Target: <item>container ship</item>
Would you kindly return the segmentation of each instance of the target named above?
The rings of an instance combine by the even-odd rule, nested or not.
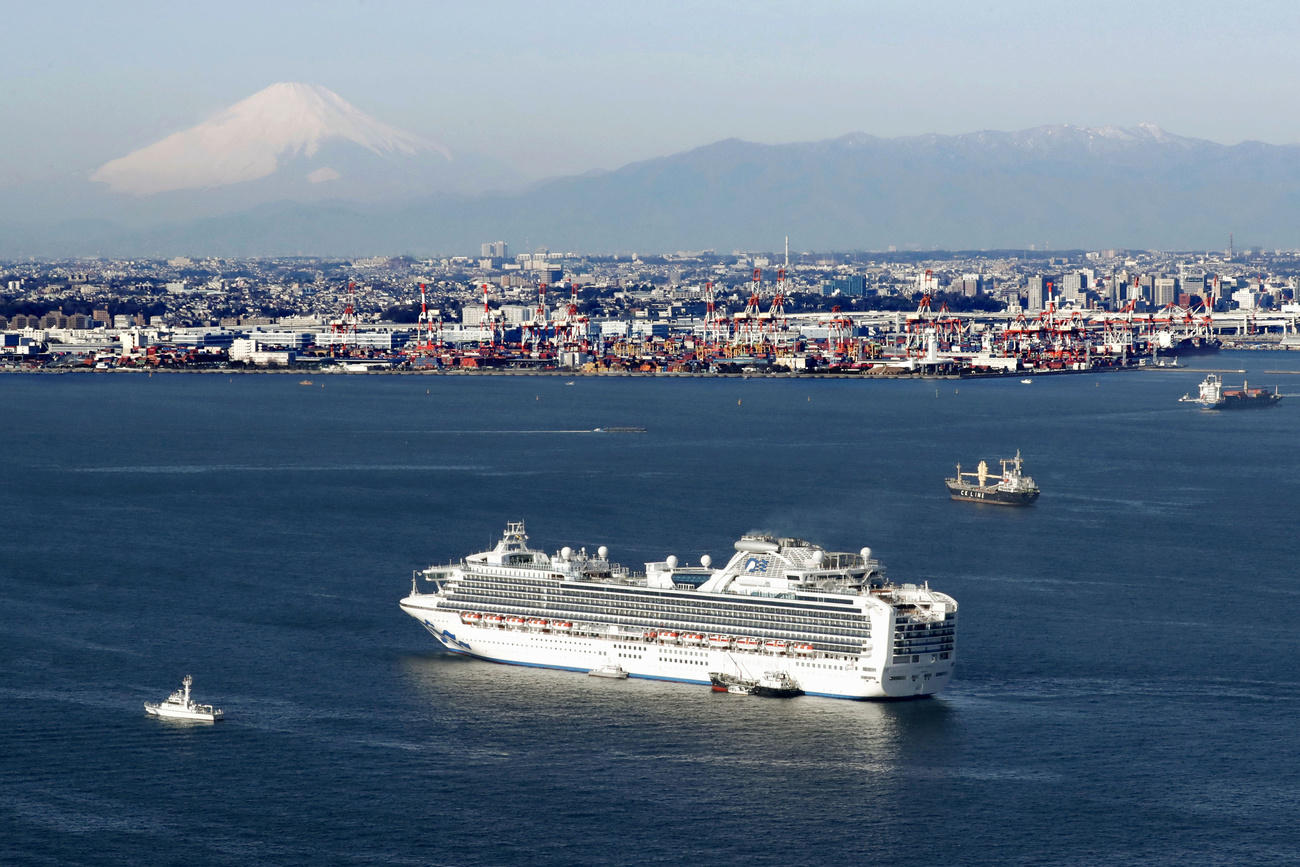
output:
[[[1265,388],[1250,388],[1244,380],[1241,388],[1226,388],[1216,374],[1211,373],[1199,384],[1197,396],[1186,394],[1180,398],[1180,402],[1191,402],[1208,409],[1227,409],[1260,408],[1276,405],[1283,398],[1276,390]]]
[[[1018,449],[1014,458],[1001,459],[1002,471],[1000,477],[989,474],[987,463],[981,459],[975,472],[963,472],[957,463],[955,477],[944,480],[952,499],[989,503],[1000,505],[1023,506],[1030,505],[1038,498],[1040,491],[1032,477],[1023,475],[1021,455]]]
[[[413,573],[411,592],[399,605],[449,651],[494,662],[586,672],[615,665],[632,677],[708,685],[720,674],[749,681],[775,676],[809,695],[862,700],[930,696],[942,690],[954,675],[957,601],[925,584],[893,583],[867,547],[856,553],[832,552],[805,540],[746,534],[734,543],[735,553],[720,569],[705,555],[696,567],[680,565],[675,556],[647,564],[639,574],[612,562],[604,545],[592,554],[566,546],[551,554],[529,547],[523,522],[510,522],[493,549],[469,555],[457,563],[430,567]]]

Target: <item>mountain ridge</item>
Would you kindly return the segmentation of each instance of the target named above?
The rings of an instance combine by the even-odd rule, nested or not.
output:
[[[598,252],[686,249],[775,249],[788,234],[804,249],[997,249],[1030,247],[1205,249],[1223,247],[1230,231],[1243,243],[1300,248],[1300,235],[1291,217],[1300,202],[1300,146],[1245,141],[1231,146],[1177,135],[1153,125],[1085,127],[1061,124],[1009,132],[995,131],[885,138],[861,132],[807,142],[765,144],[730,138],[608,170],[541,180],[511,191],[432,190],[407,183],[404,201],[348,200],[337,180],[317,186],[340,190],[313,203],[281,198],[269,209],[265,206],[95,235],[99,254],[339,255],[474,253],[485,239]],[[0,254],[39,254],[42,237],[27,233],[30,244],[0,237]],[[69,238],[52,239],[61,250],[76,248]]]

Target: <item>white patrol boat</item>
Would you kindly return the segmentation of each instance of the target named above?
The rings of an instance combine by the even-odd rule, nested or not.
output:
[[[856,553],[831,552],[804,540],[758,535],[742,536],[727,564],[715,570],[706,555],[697,567],[682,566],[674,555],[645,565],[645,572],[634,573],[610,561],[603,545],[594,554],[565,547],[551,555],[528,546],[523,522],[511,522],[494,549],[470,555],[458,562],[414,572],[411,591],[399,604],[451,652],[497,662],[588,672],[610,662],[634,677],[709,684],[711,673],[724,673],[748,680],[763,672],[789,676],[806,694],[853,699],[902,698],[937,694],[953,676],[957,601],[925,584],[892,584],[867,547]]]
[[[143,703],[147,713],[159,717],[173,719],[212,722],[221,721],[224,715],[221,709],[215,709],[211,704],[199,704],[191,698],[190,690],[193,680],[187,673],[182,680],[182,689],[173,692],[165,701],[157,703]]]

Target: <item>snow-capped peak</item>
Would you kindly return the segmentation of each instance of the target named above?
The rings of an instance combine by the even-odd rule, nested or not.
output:
[[[283,82],[269,86],[202,123],[102,165],[90,178],[106,184],[114,191],[144,196],[174,190],[219,187],[265,177],[275,172],[285,158],[316,155],[322,144],[334,140],[348,141],[379,155],[412,155],[426,151],[451,159],[445,147],[389,126],[361,112],[331,90],[317,85]]]

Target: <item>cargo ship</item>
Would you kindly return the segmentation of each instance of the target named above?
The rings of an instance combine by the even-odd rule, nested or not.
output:
[[[941,691],[954,675],[957,601],[923,583],[892,583],[868,547],[858,552],[833,552],[803,540],[750,533],[734,543],[735,554],[719,569],[706,554],[697,566],[680,565],[675,555],[646,565],[643,573],[612,563],[605,545],[592,552],[564,547],[551,554],[529,547],[523,522],[510,522],[495,547],[448,565],[432,566],[413,574],[411,592],[399,606],[451,653],[501,663],[588,672],[601,666],[618,666],[631,677],[704,684],[736,681],[794,683],[807,695],[863,700],[929,696]]]
[[[1038,498],[1040,491],[1033,479],[1022,474],[1022,459],[1018,449],[1015,458],[1001,459],[1002,471],[1000,476],[990,475],[986,461],[980,460],[975,472],[963,472],[957,463],[955,477],[944,480],[952,500],[965,500],[1002,505],[1021,506],[1030,505]]]
[[[1250,388],[1244,380],[1241,388],[1230,388],[1224,387],[1218,375],[1211,373],[1199,384],[1197,395],[1185,394],[1179,401],[1195,403],[1207,409],[1226,409],[1259,408],[1276,405],[1283,398],[1275,389],[1263,388]]]

